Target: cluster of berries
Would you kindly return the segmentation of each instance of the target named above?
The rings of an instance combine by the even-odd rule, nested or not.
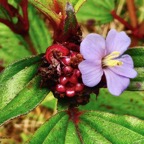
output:
[[[39,72],[42,78],[42,86],[46,86],[47,87],[53,92],[54,96],[60,99],[71,99],[71,103],[82,104],[84,104],[88,102],[89,98],[89,94],[84,94],[84,92],[86,88],[83,83],[81,78],[81,74],[78,68],[78,65],[83,59],[82,55],[79,52],[79,48],[77,45],[73,44],[69,46],[67,45],[55,44],[47,48],[44,58],[43,63],[40,67],[39,70]]]

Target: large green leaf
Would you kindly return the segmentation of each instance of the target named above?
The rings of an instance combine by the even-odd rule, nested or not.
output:
[[[29,5],[29,13],[30,29],[29,31],[31,39],[33,43],[35,50],[36,48],[37,53],[43,53],[47,50],[45,49],[52,44],[52,41],[50,32],[49,32],[47,27],[44,21],[38,14],[35,8],[31,5]]]
[[[26,42],[24,41],[22,37],[13,33],[8,27],[3,24],[0,23],[0,61],[1,61],[0,65],[2,66],[6,66],[10,63],[14,61],[25,57],[31,55],[30,51],[28,50],[28,46]]]
[[[96,110],[108,112],[116,114],[120,114],[122,115],[124,114],[133,116],[138,117],[142,119],[144,119],[144,92],[125,91],[119,97],[111,95],[107,89],[101,89],[99,94],[96,100],[96,96],[93,94],[92,93],[90,101],[87,105],[79,107],[83,110]]]
[[[130,85],[128,89],[131,90],[144,90],[144,60],[143,62],[144,56],[144,49],[143,47],[139,47],[137,48],[133,48],[129,49],[126,53],[128,54],[133,58],[135,70],[136,70],[138,74],[136,78],[131,80],[131,81]]]
[[[36,75],[39,64],[41,60],[42,55],[39,55],[39,56],[27,58],[17,62],[9,66],[1,73],[0,78],[0,125],[6,121],[10,119],[26,113],[28,112],[37,106],[45,97],[48,94],[49,90],[47,89],[40,88],[40,77]]]
[[[107,23],[113,20],[113,18],[111,14],[110,13],[113,9],[114,11],[115,5],[115,0],[102,0],[104,1],[100,0],[87,0],[87,1],[81,8],[77,14],[78,20],[83,22],[84,21],[91,20],[91,19],[102,24],[105,23]]]
[[[57,144],[98,144],[102,143],[103,144],[126,144],[137,143],[141,144],[144,143],[144,121],[141,120],[134,117],[124,116],[115,115],[107,113],[95,111],[86,111],[83,113],[81,113],[80,117],[76,117],[78,113],[71,112],[72,113],[72,117],[68,117],[70,116],[65,112],[61,112],[56,115],[38,129],[38,130],[34,135],[32,139],[29,143],[30,144],[36,144],[34,143],[42,144],[46,144],[50,143]],[[75,119],[79,120],[77,121],[79,122],[75,122]]]

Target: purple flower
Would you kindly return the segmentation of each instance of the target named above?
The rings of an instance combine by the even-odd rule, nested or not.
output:
[[[87,35],[85,39],[82,42],[80,46],[80,51],[83,56],[85,60],[84,60],[79,64],[79,68],[82,74],[82,79],[84,84],[89,87],[93,87],[97,85],[101,80],[103,74],[105,74],[107,83],[107,86],[109,90],[112,94],[117,96],[121,94],[128,86],[130,82],[130,78],[133,78],[137,76],[137,72],[134,70],[134,66],[132,58],[130,56],[126,54],[122,55],[127,49],[131,42],[130,38],[127,36],[125,32],[117,32],[117,31],[113,29],[111,30],[110,30],[107,37],[106,36],[106,40],[101,36],[97,34],[91,34]]]

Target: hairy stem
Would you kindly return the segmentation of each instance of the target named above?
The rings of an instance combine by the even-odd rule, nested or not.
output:
[[[136,11],[135,4],[134,0],[126,0],[128,10],[130,18],[131,24],[133,28],[137,28],[138,24],[137,18],[136,15]]]
[[[115,10],[111,11],[112,16],[120,22],[127,28],[128,28],[128,29],[133,31],[133,27],[127,22],[122,18],[121,17],[117,15]]]

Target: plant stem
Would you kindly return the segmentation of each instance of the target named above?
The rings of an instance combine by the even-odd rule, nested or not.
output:
[[[143,35],[139,33],[139,31],[138,27],[134,27],[132,26],[126,21],[122,18],[116,14],[115,10],[113,10],[112,12],[111,10],[111,15],[121,23],[128,29],[132,31],[132,35],[137,38],[140,39],[142,39],[144,36]]]
[[[138,24],[137,18],[136,15],[136,11],[135,4],[134,0],[126,0],[128,10],[130,18],[131,24],[133,28],[137,28]]]
[[[133,31],[133,27],[122,18],[121,17],[117,15],[115,10],[114,10],[112,11],[111,12],[112,16],[120,22],[127,28],[128,28],[128,29]]]
[[[28,33],[24,35],[22,35],[24,39],[27,43],[29,47],[30,53],[31,51],[32,55],[37,55],[37,53],[36,49],[35,49],[30,37],[29,33]]]

